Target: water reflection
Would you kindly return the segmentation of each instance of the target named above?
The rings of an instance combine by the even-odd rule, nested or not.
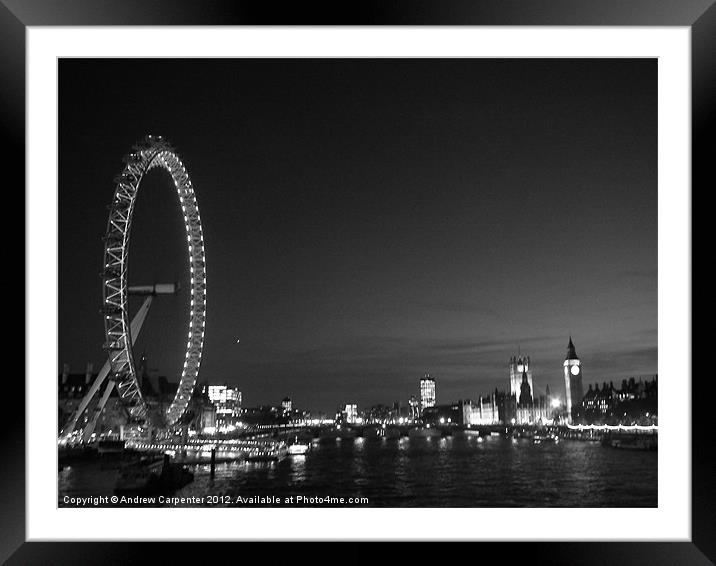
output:
[[[200,496],[218,493],[232,495],[258,493],[283,497],[293,495],[351,497],[361,495],[369,498],[371,506],[471,507],[534,506],[577,507],[653,507],[657,505],[657,453],[613,450],[596,444],[571,441],[535,444],[531,442],[494,437],[482,441],[475,436],[437,438],[407,437],[394,438],[316,439],[306,456],[290,456],[280,462],[234,462],[217,463],[213,480],[208,462],[192,466],[195,480],[175,495]],[[103,470],[95,464],[65,467],[58,473],[59,495],[106,495],[112,493],[116,470]]]
[[[306,462],[307,456],[303,455],[294,455],[290,457],[291,471],[291,481],[295,483],[300,483],[306,480]]]

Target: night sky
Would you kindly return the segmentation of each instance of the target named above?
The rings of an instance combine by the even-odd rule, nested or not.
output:
[[[192,177],[203,222],[207,262],[207,323],[200,381],[239,384],[246,405],[277,404],[288,394],[297,407],[332,413],[340,403],[406,403],[424,372],[436,377],[438,404],[509,388],[508,360],[519,351],[531,356],[536,390],[564,393],[562,365],[570,332],[583,363],[585,384],[657,372],[657,60],[303,59],[144,60],[74,59],[59,62],[59,370],[66,361],[79,373],[89,359],[98,370],[103,362],[100,273],[107,216],[122,155],[147,133],[165,136],[180,153]],[[130,257],[130,284],[179,281],[185,284],[181,295],[156,299],[134,353],[146,352],[150,367],[174,382],[180,376],[188,322],[188,266],[183,221],[170,176],[155,170],[144,178],[137,202]]]

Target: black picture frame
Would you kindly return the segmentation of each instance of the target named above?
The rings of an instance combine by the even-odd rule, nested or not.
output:
[[[12,187],[25,187],[25,34],[28,26],[162,25],[378,25],[641,26],[685,26],[691,29],[692,53],[692,211],[693,196],[702,194],[715,183],[712,163],[716,154],[714,136],[716,121],[716,7],[713,0],[441,0],[365,0],[358,2],[303,2],[279,8],[269,2],[220,0],[78,0],[0,0],[0,129],[5,148],[2,161],[10,165],[17,178]],[[479,551],[516,562],[563,564],[707,564],[716,562],[716,517],[713,444],[709,414],[714,397],[708,394],[709,383],[698,383],[699,393],[692,397],[692,428],[692,542],[480,543]],[[4,389],[7,409],[13,411],[4,424],[4,453],[0,490],[0,558],[10,564],[135,564],[159,559],[183,564],[191,555],[187,544],[163,543],[25,543],[25,435],[24,380],[7,374]],[[386,551],[379,543],[357,544],[347,555],[344,548],[321,549],[321,556],[329,560],[349,555],[352,560],[370,560]],[[229,557],[250,556],[245,549],[237,551],[235,544],[212,544],[208,555],[205,543],[193,543],[201,546],[200,552],[213,561]],[[418,558],[423,545],[413,544],[410,549],[398,550],[408,559]],[[259,543],[265,548],[252,549],[278,556],[291,550]],[[691,379],[692,392],[696,387],[691,374],[691,364],[684,361],[685,380]],[[692,236],[694,258],[702,246],[707,246]],[[694,289],[691,302],[699,305],[703,295]],[[706,336],[694,334],[691,351]],[[25,293],[25,304],[33,299]]]

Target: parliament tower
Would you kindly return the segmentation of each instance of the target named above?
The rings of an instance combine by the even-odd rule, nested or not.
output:
[[[525,374],[530,393],[530,402],[533,401],[534,390],[529,356],[520,356],[516,357],[511,357],[509,366],[510,372],[510,394],[515,396],[515,397],[519,402],[522,390],[523,374]]]
[[[581,363],[576,353],[575,347],[570,336],[569,343],[567,349],[567,355],[563,365],[565,382],[566,396],[566,406],[569,422],[572,422],[572,418],[573,408],[579,406],[584,396],[582,381],[582,376]]]

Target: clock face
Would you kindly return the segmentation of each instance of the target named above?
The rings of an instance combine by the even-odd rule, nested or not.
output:
[[[580,370],[579,366],[575,365],[573,365],[570,370],[573,375],[578,375]]]

